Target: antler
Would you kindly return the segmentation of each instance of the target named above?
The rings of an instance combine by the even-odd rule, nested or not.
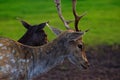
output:
[[[64,24],[66,28],[66,29],[70,29],[69,25],[68,24],[72,21],[66,21],[62,15],[61,8],[61,0],[54,0],[54,2],[55,2],[58,13],[58,14],[60,18]]]
[[[78,24],[80,20],[86,13],[83,13],[83,14],[79,16],[76,12],[76,6],[77,0],[72,0],[72,8],[75,19],[75,23],[74,23],[76,31],[80,31],[78,28]]]
[[[75,28],[76,31],[80,31],[78,28],[78,24],[80,20],[86,13],[83,13],[83,14],[79,16],[76,11],[76,6],[77,0],[72,0],[72,8],[73,14],[75,18],[74,24]],[[54,2],[55,2],[58,13],[59,16],[62,21],[67,29],[70,29],[69,24],[69,23],[73,21],[66,21],[63,16],[61,10],[61,0],[54,0]]]

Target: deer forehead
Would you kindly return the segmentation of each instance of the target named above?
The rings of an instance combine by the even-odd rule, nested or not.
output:
[[[61,33],[63,34],[60,35],[68,35],[66,34],[76,32],[74,30],[70,29],[71,30],[67,30]]]
[[[69,29],[70,30],[66,30],[69,32],[75,32],[75,30]]]

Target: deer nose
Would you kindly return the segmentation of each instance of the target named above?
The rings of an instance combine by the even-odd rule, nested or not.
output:
[[[88,61],[87,60],[84,64],[87,66],[85,67],[89,67],[90,65]]]
[[[87,69],[89,67],[89,63],[88,62],[84,62],[84,63],[80,65],[85,69]]]

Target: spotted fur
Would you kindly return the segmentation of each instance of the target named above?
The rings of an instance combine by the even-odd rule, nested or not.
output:
[[[68,58],[69,61],[74,64],[79,68],[81,69],[89,67],[88,66],[88,62],[85,54],[82,49],[82,47],[77,46],[80,45],[82,46],[82,42],[81,37],[83,34],[83,32],[76,32],[72,30],[68,30],[60,34],[57,38],[50,42],[42,46],[35,47],[24,45],[22,44],[7,38],[0,38],[0,80],[31,80],[39,75],[40,75],[48,71],[53,68],[57,65],[63,62],[65,58]]]

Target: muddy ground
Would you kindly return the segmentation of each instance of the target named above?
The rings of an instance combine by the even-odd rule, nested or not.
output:
[[[46,73],[41,76],[38,77],[34,80],[120,80],[120,45],[115,45],[111,46],[105,45],[101,45],[103,46],[91,47],[87,48],[86,52],[87,54],[87,55],[90,65],[89,69],[85,70],[80,70],[77,68],[72,64],[67,61],[66,60],[63,64],[59,65],[55,68]]]

